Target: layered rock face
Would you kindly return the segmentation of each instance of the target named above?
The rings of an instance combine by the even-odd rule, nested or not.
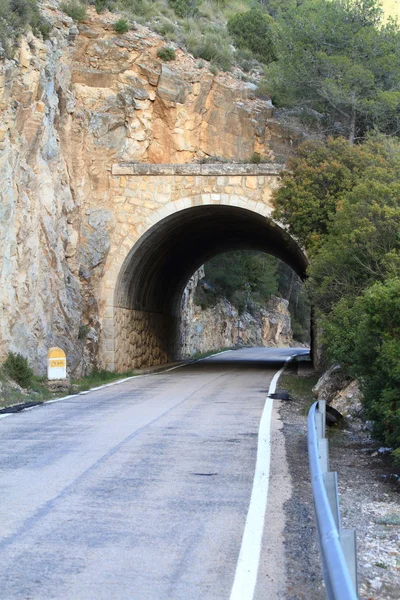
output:
[[[113,22],[119,17],[108,13],[99,16],[90,8],[88,21],[77,26],[53,4],[43,4],[46,15],[54,25],[51,39],[45,43],[28,34],[23,39],[15,60],[0,59],[0,275],[0,362],[9,350],[23,352],[38,373],[44,373],[48,347],[58,345],[65,349],[71,373],[79,374],[96,365],[102,308],[99,290],[104,282],[106,262],[114,232],[134,227],[146,207],[138,201],[123,223],[114,218],[115,199],[111,183],[111,164],[125,160],[155,163],[185,163],[211,156],[232,160],[247,160],[255,151],[273,160],[274,138],[280,145],[282,136],[273,123],[270,128],[271,105],[254,98],[251,88],[226,74],[215,76],[206,68],[198,68],[195,59],[178,50],[176,63],[165,65],[157,57],[157,51],[165,42],[158,36],[142,26],[121,36],[114,33]],[[141,345],[149,341],[141,338]]]
[[[215,306],[203,309],[195,303],[195,291],[199,278],[203,278],[203,273],[200,269],[191,280],[185,290],[182,305],[181,338],[181,355],[183,359],[195,354],[237,345],[256,346],[260,347],[289,346],[293,344],[293,336],[291,328],[291,319],[287,300],[272,296],[267,306],[263,309],[255,310],[251,313],[246,311],[239,316],[237,309],[226,299],[221,299]]]

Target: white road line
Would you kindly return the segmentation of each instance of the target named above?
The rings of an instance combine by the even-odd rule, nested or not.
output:
[[[288,363],[296,354],[287,358],[284,365],[274,376],[270,384],[259,427],[257,457],[251,497],[243,535],[242,542],[231,593],[230,600],[253,600],[258,572],[268,492],[271,450],[270,435],[270,429],[273,401],[269,396],[275,392],[278,380]]]
[[[21,412],[25,412],[34,408],[67,400],[106,388],[121,384],[131,380],[156,375],[160,375],[194,363],[204,359],[198,359],[188,363],[184,363],[162,370],[128,377],[92,388],[88,390],[79,392],[75,394],[64,396],[50,400],[45,401],[32,407],[21,409],[23,410],[13,413],[8,413],[0,414],[0,418],[5,418],[14,414],[18,414]],[[226,352],[230,352],[232,350],[227,350],[219,354]]]

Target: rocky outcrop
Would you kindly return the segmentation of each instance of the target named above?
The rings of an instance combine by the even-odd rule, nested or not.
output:
[[[185,291],[182,304],[182,322],[180,346],[183,358],[216,349],[238,345],[253,346],[290,346],[293,342],[290,313],[288,307],[288,302],[284,299],[272,296],[268,304],[263,308],[252,306],[252,312],[246,311],[240,315],[235,307],[226,299],[220,299],[215,306],[204,309],[194,303],[194,294],[198,281],[204,274],[200,270],[190,281]]]
[[[21,352],[27,357],[37,373],[44,373],[48,347],[61,345],[67,353],[70,370],[78,375],[96,364],[100,324],[98,304],[111,232],[118,228],[123,232],[128,228],[126,216],[118,223],[113,216],[113,204],[124,200],[113,195],[110,184],[110,170],[113,163],[124,160],[159,163],[186,163],[214,155],[229,160],[247,160],[254,151],[273,160],[272,139],[275,135],[268,125],[272,105],[255,98],[252,88],[227,74],[213,75],[208,68],[198,68],[197,60],[178,49],[175,63],[166,65],[157,58],[157,51],[164,43],[160,36],[139,25],[124,35],[116,35],[112,25],[119,16],[108,13],[99,16],[90,6],[88,21],[77,26],[49,0],[42,7],[54,27],[50,40],[44,42],[29,34],[23,37],[15,60],[0,59],[0,173],[2,184],[0,191],[0,362],[9,350]],[[142,208],[139,202],[135,213],[140,216]]]
[[[344,373],[339,365],[332,365],[319,379],[312,392],[317,400],[324,400],[344,416],[352,419],[357,418],[361,418],[363,413],[362,404],[362,394],[357,381],[350,378]]]
[[[345,375],[339,365],[332,365],[327,371],[323,373],[316,384],[313,388],[313,395],[319,400],[325,400],[330,403],[336,393],[346,387],[350,380],[350,378]]]
[[[363,416],[362,395],[357,381],[353,380],[342,389],[335,393],[331,399],[330,404],[344,416],[352,418],[360,418]]]

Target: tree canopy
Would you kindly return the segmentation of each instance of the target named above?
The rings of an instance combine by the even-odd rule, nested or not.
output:
[[[375,421],[377,434],[391,447],[400,446],[400,172],[400,140],[375,135],[360,146],[350,146],[344,139],[328,140],[327,144],[309,143],[299,149],[299,157],[292,159],[291,170],[284,175],[282,187],[275,194],[276,210],[274,215],[284,221],[293,235],[300,237],[311,257],[307,287],[311,299],[319,315],[326,355],[332,361],[338,361],[349,374],[359,379],[364,396],[367,417]]]
[[[387,134],[396,135],[400,133],[400,31],[395,21],[382,22],[382,11],[377,0],[309,0],[289,9],[281,20],[279,52],[279,60],[268,68],[267,80],[274,102],[279,106],[294,106],[315,111],[327,132],[346,136],[352,142],[363,137],[368,130],[377,129]]]
[[[266,64],[268,64],[276,60],[277,56],[276,51],[276,27],[273,19],[264,11],[258,8],[253,8],[248,11],[234,15],[228,22],[228,30],[234,39],[238,48],[246,49],[250,50],[257,59]]]

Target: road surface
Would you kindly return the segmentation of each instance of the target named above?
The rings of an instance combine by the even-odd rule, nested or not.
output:
[[[265,349],[257,348],[225,353],[166,373],[135,378],[115,386],[42,406],[0,420],[0,599],[59,600],[228,600],[232,589],[252,488],[257,452],[257,432],[271,378],[294,349]],[[271,481],[257,586],[254,598],[283,598],[283,574],[278,572],[282,551],[282,505],[290,492],[282,440],[279,436],[279,419],[276,413],[272,418],[273,435]]]

